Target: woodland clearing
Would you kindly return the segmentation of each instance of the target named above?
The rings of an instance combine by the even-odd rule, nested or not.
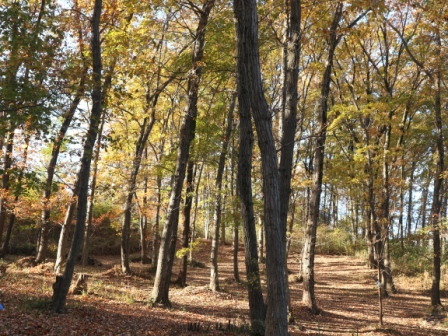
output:
[[[206,266],[190,268],[188,272],[188,287],[182,288],[172,285],[170,293],[172,308],[150,307],[147,300],[152,287],[153,273],[150,266],[135,262],[131,264],[133,275],[125,276],[120,273],[119,256],[99,256],[95,258],[101,262],[100,266],[76,267],[76,273],[89,273],[88,292],[81,295],[68,297],[66,313],[62,314],[51,313],[48,309],[51,298],[54,276],[51,262],[32,267],[20,267],[17,263],[18,257],[12,256],[1,261],[7,270],[0,278],[0,301],[5,309],[0,312],[0,335],[214,335],[245,335],[249,333],[242,327],[249,322],[247,295],[245,284],[233,282],[232,246],[220,246],[220,266],[219,271],[221,291],[214,293],[207,289],[210,275],[208,266],[210,242],[202,240],[193,258]],[[395,276],[395,283],[399,292],[384,300],[384,327],[378,328],[378,310],[377,289],[375,283],[375,271],[368,269],[362,259],[345,256],[318,255],[316,261],[316,293],[319,306],[322,310],[321,315],[311,315],[301,304],[302,284],[294,281],[299,269],[299,255],[292,253],[289,258],[290,284],[294,322],[289,328],[290,335],[448,335],[448,321],[446,316],[428,317],[430,311],[429,290],[431,280],[428,275],[414,278]],[[444,273],[442,285],[442,301],[447,304],[448,292],[446,288],[448,281],[448,274]],[[244,280],[244,262],[242,245],[239,257],[239,270]],[[188,323],[200,323],[201,331],[189,331]],[[229,322],[239,329],[226,330]]]

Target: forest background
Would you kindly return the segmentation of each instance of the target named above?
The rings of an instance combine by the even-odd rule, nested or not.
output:
[[[252,329],[266,328],[267,334],[284,335],[288,306],[284,259],[291,250],[302,251],[303,301],[315,314],[319,312],[314,293],[314,254],[317,240],[330,253],[364,255],[370,267],[378,270],[379,300],[394,291],[393,272],[432,272],[431,305],[436,316],[442,304],[440,297],[440,280],[446,258],[446,217],[448,204],[445,159],[446,139],[448,6],[442,1],[393,0],[379,1],[228,1],[69,1],[65,2],[1,0],[0,7],[0,171],[1,175],[0,216],[1,254],[32,254],[37,264],[55,258],[56,287],[53,298],[54,311],[62,311],[79,252],[85,265],[93,254],[120,254],[122,273],[130,274],[130,253],[139,252],[141,263],[152,263],[157,270],[151,300],[169,306],[168,293],[174,259],[183,260],[178,282],[185,286],[188,261],[193,262],[196,238],[212,239],[210,289],[219,290],[218,245],[245,237],[247,274],[258,274],[249,260],[265,258],[269,282],[266,309],[282,316],[280,325],[257,324],[267,311],[251,308]],[[245,22],[257,22],[257,37],[252,41]],[[274,294],[269,287],[281,288],[283,292]]]

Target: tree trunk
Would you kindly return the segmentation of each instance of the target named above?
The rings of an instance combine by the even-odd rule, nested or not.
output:
[[[282,125],[281,148],[279,168],[280,180],[280,229],[283,236],[285,248],[286,248],[286,234],[288,211],[290,202],[291,188],[291,179],[297,121],[298,87],[299,63],[301,45],[301,0],[292,0],[290,1],[285,1],[286,20],[285,25],[286,26],[283,44],[283,76]],[[291,307],[289,304],[289,299],[287,261],[287,252],[285,249],[285,284],[288,306],[287,305],[288,316],[292,317]]]
[[[17,203],[19,199],[19,194],[22,190],[22,181],[24,173],[24,168],[20,172],[17,179],[18,190],[15,195],[13,205],[9,219],[9,223],[7,229],[5,239],[0,252],[0,256],[2,257],[6,255],[9,248],[9,244],[12,232],[13,226],[15,222],[15,208]],[[25,146],[23,154],[23,162],[25,168],[25,164],[26,166],[28,155],[28,150],[30,138],[30,134],[26,134],[25,139]]]
[[[434,176],[433,198],[431,210],[431,220],[433,240],[433,270],[431,292],[431,303],[434,313],[436,313],[442,305],[441,302],[440,288],[441,270],[441,249],[440,236],[441,210],[441,191],[443,184],[444,160],[444,145],[443,128],[441,108],[441,94],[442,84],[441,71],[439,67],[437,72],[436,81],[436,88],[434,112],[436,133],[436,148],[435,153],[437,160],[436,170]],[[438,32],[437,39],[439,54],[441,47],[441,43],[440,32]]]
[[[182,237],[182,248],[187,249],[189,246],[191,217],[191,213],[193,201],[194,183],[195,174],[194,163],[192,160],[190,160],[187,167],[186,194],[184,210],[183,212],[184,218]],[[177,283],[182,287],[186,287],[187,271],[187,266],[188,262],[187,253],[181,258],[181,264],[180,271],[178,276]]]
[[[68,241],[68,234],[72,219],[76,209],[77,202],[78,201],[74,200],[67,206],[65,218],[61,228],[58,244],[56,259],[54,268],[54,272],[57,274],[61,273],[62,266],[65,261],[67,241]],[[76,193],[77,195],[77,190]]]
[[[62,313],[64,309],[67,295],[72,279],[75,265],[80,248],[82,244],[87,207],[88,187],[91,163],[94,146],[96,140],[101,114],[101,73],[102,69],[101,58],[101,52],[100,31],[99,27],[102,8],[102,0],[95,0],[93,15],[91,22],[92,32],[91,47],[92,51],[93,69],[92,107],[89,126],[81,160],[81,165],[78,176],[79,188],[77,214],[75,230],[73,239],[66,266],[62,277],[58,277],[54,286],[52,305],[52,310],[58,313]]]
[[[238,262],[239,242],[239,226],[237,223],[233,223],[235,224],[233,228],[234,229],[233,240],[233,274],[235,282],[240,283],[240,278],[239,273]]]
[[[408,238],[412,233],[412,229],[413,209],[413,194],[414,180],[415,164],[415,160],[413,160],[411,166],[411,171],[409,183],[408,199],[407,216],[407,223],[406,225]]]
[[[105,121],[105,116],[103,113],[103,116],[100,127],[98,133],[98,139],[95,150],[94,157],[94,161],[93,172],[91,180],[90,191],[90,196],[88,204],[86,226],[84,235],[84,239],[82,249],[82,254],[81,261],[83,266],[87,266],[90,249],[90,239],[92,228],[93,211],[95,195],[97,178],[98,165],[99,157],[101,149],[101,139],[104,125]]]
[[[198,89],[202,71],[202,67],[201,62],[203,58],[205,38],[205,32],[210,12],[214,6],[215,0],[207,0],[204,4],[199,14],[199,19],[193,53],[191,74],[188,83],[188,106],[182,124],[180,134],[180,140],[174,177],[174,181],[172,189],[167,213],[167,217],[162,234],[156,273],[151,299],[155,303],[159,303],[166,306],[171,306],[168,297],[177,238],[177,232],[179,217],[179,211],[186,168],[189,157],[190,143],[194,140],[197,112]]]
[[[263,91],[259,58],[258,31],[258,18],[256,0],[234,0],[234,11],[236,19],[236,23],[238,58],[238,71],[241,80],[244,75],[249,86],[249,94],[250,104],[258,136],[258,143],[261,154],[261,165],[263,180],[264,210],[264,219],[266,235],[266,262],[267,284],[267,308],[265,324],[266,335],[287,336],[288,325],[287,320],[287,304],[285,284],[285,265],[284,261],[285,249],[285,233],[280,222],[280,180],[277,162],[277,155],[273,136],[271,115]]]
[[[314,280],[314,258],[316,238],[316,233],[319,217],[320,199],[322,188],[322,182],[324,162],[324,153],[326,138],[327,117],[328,103],[328,96],[330,91],[331,75],[334,53],[338,42],[337,33],[339,24],[343,11],[343,3],[339,2],[337,5],[330,31],[329,51],[326,63],[327,65],[323,76],[319,111],[317,122],[319,129],[316,140],[313,163],[314,168],[310,204],[310,215],[305,233],[302,261],[303,269],[303,293],[302,302],[316,315],[319,311],[316,301],[314,290],[315,281]]]
[[[219,233],[222,216],[222,184],[223,176],[228,149],[229,140],[231,135],[233,122],[233,115],[236,101],[237,93],[232,94],[232,100],[225,120],[226,124],[225,133],[223,139],[218,165],[217,175],[215,185],[216,186],[215,190],[216,194],[215,199],[214,234],[212,242],[211,257],[211,271],[209,288],[213,291],[219,291],[218,266],[218,251]]]
[[[259,217],[258,239],[258,250],[259,262],[264,263],[265,258],[264,255],[264,227],[263,227],[261,219]]]
[[[161,177],[157,176],[157,201],[155,219],[153,226],[152,249],[152,264],[155,265],[158,259],[159,244],[160,234],[159,236],[160,219],[161,201],[162,193],[161,195],[162,189],[162,182]]]
[[[1,244],[3,232],[6,221],[7,213],[7,193],[10,187],[10,178],[9,171],[12,165],[13,150],[14,142],[14,131],[10,131],[8,136],[6,145],[6,149],[3,161],[3,165],[2,184],[2,191],[0,197],[0,242]]]

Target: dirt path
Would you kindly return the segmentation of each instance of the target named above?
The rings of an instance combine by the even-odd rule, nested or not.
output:
[[[207,267],[190,269],[188,275],[188,288],[179,288],[173,285],[170,294],[172,308],[168,309],[147,306],[147,301],[152,285],[153,274],[148,267],[133,263],[131,267],[136,274],[125,277],[119,273],[119,257],[100,257],[103,266],[80,268],[76,271],[90,274],[89,293],[81,296],[70,296],[67,302],[67,314],[55,315],[46,310],[52,292],[51,287],[54,280],[50,265],[19,269],[12,258],[6,274],[0,278],[0,301],[6,308],[0,312],[0,335],[153,335],[157,336],[202,335],[205,327],[210,326],[209,335],[244,335],[248,332],[225,331],[228,322],[240,326],[248,322],[248,305],[245,285],[233,282],[232,250],[230,246],[221,247],[219,272],[221,291],[215,294],[208,290],[209,271]],[[377,289],[374,280],[374,272],[366,268],[362,260],[338,256],[318,256],[316,262],[316,294],[319,307],[323,310],[319,316],[310,315],[300,303],[302,284],[295,282],[291,284],[292,305],[295,323],[290,326],[290,335],[299,335],[448,335],[448,324],[446,320],[426,322],[425,318],[428,314],[429,300],[428,293],[423,292],[419,283],[406,279],[396,280],[399,293],[384,301],[384,328],[378,329]],[[195,252],[195,259],[207,265],[210,254],[210,242],[203,241],[200,251]],[[291,255],[289,263],[292,279],[298,271],[298,255]],[[201,332],[188,331],[188,323],[201,323]],[[243,253],[241,250],[239,262],[240,277],[244,279]],[[445,291],[443,301],[448,304]]]

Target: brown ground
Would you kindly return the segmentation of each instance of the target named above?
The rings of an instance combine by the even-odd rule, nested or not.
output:
[[[149,271],[149,267],[133,263],[132,268],[136,274],[129,276],[121,276],[118,265],[119,257],[98,257],[103,266],[80,268],[76,271],[90,274],[88,294],[68,297],[67,312],[61,315],[52,314],[47,309],[55,276],[51,273],[52,263],[31,267],[20,268],[17,264],[17,258],[7,258],[2,264],[9,263],[6,274],[0,273],[0,301],[6,309],[0,312],[0,335],[197,335],[207,334],[202,329],[210,325],[209,335],[244,335],[248,332],[226,331],[216,330],[216,323],[221,323],[224,329],[229,321],[239,326],[248,323],[248,307],[246,290],[244,284],[236,284],[232,279],[232,255],[230,246],[225,246],[220,253],[220,278],[221,292],[213,293],[208,290],[209,268],[194,268],[189,270],[188,278],[189,286],[183,289],[172,285],[171,296],[172,308],[149,307],[146,302],[151,288],[153,275]],[[427,321],[429,309],[429,295],[422,289],[429,288],[430,279],[427,275],[417,279],[395,278],[399,293],[384,301],[384,328],[378,328],[377,291],[374,280],[374,272],[366,268],[362,260],[351,257],[320,255],[316,261],[316,293],[319,307],[324,311],[319,315],[313,317],[301,304],[301,283],[290,283],[295,323],[290,326],[290,335],[448,335],[448,323],[446,317]],[[201,250],[195,253],[195,259],[207,264],[209,259],[210,243],[205,241],[201,244]],[[298,273],[298,255],[292,255],[290,259],[291,279]],[[201,332],[187,331],[188,322],[201,322]],[[243,279],[243,256],[241,252],[239,268]],[[447,292],[443,291],[443,302],[447,305]],[[444,273],[444,283],[448,283],[448,276]]]

